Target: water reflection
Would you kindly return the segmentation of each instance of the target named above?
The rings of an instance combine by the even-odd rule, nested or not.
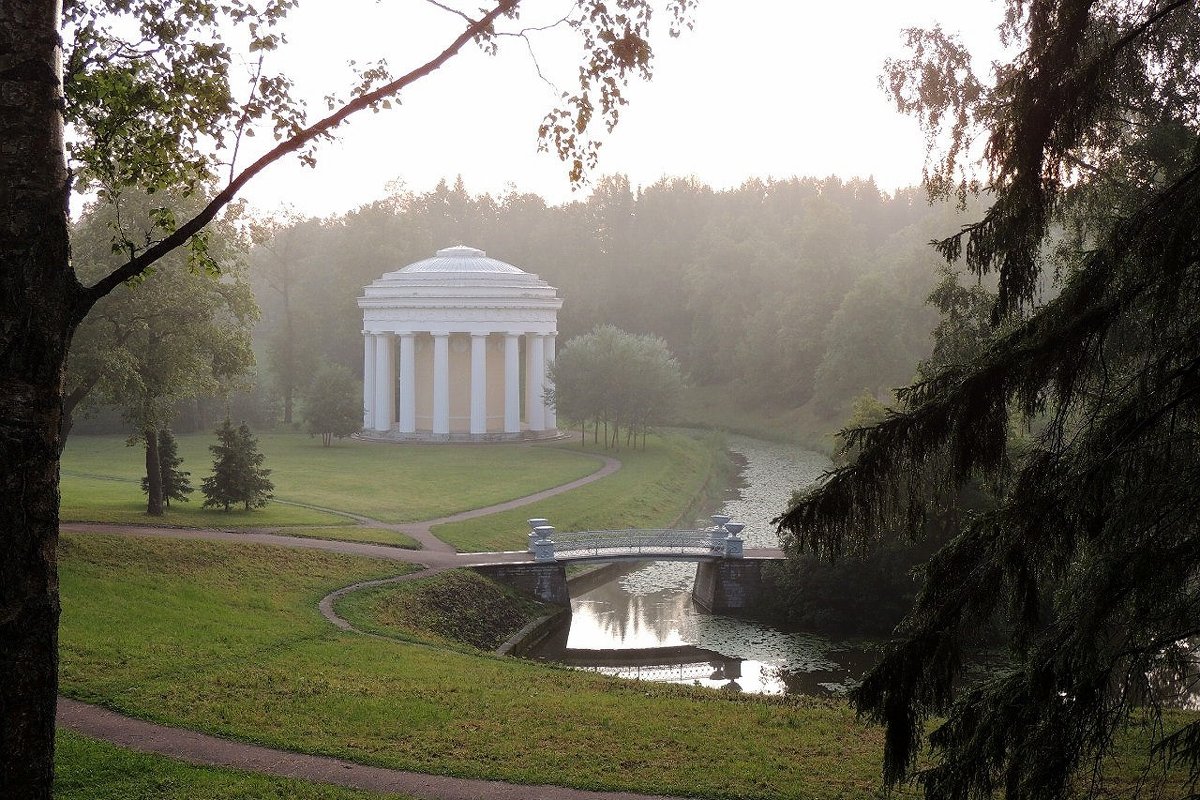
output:
[[[626,568],[610,581],[573,597],[571,623],[547,639],[530,655],[622,677],[702,685],[734,691],[769,693],[797,692],[819,694],[842,692],[857,682],[875,659],[871,643],[838,642],[798,631],[789,631],[748,620],[704,614],[691,600],[695,565],[663,562]],[[729,438],[729,448],[744,459],[741,484],[719,511],[747,524],[743,536],[750,547],[774,547],[779,545],[769,521],[786,506],[793,490],[812,484],[832,465],[822,454],[794,446],[734,436]]]
[[[756,693],[799,693],[823,695],[843,692],[857,683],[876,658],[872,642],[840,642],[800,631],[790,631],[750,620],[708,615],[696,606],[689,595],[695,565],[669,565],[683,570],[664,570],[657,564],[631,568],[611,582],[581,593],[572,599],[572,618],[529,655],[619,677],[681,683]],[[651,590],[660,577],[667,585]],[[681,586],[678,579],[680,571],[685,579]]]
[[[753,621],[705,614],[690,600],[695,565],[663,562],[626,567],[588,589],[573,584],[572,618],[529,655],[596,672],[631,679],[662,681],[753,693],[840,694],[855,686],[877,659],[879,644],[869,640],[837,641],[802,631],[787,630]],[[729,436],[729,448],[745,458],[741,486],[723,503],[720,512],[748,525],[742,534],[750,548],[779,546],[769,521],[785,507],[794,489],[810,485],[832,466],[825,456],[798,447]],[[1200,711],[1200,641],[1188,641],[1169,656],[1165,654],[1147,676],[1147,694],[1173,707]],[[979,653],[966,680],[979,680],[999,663]]]

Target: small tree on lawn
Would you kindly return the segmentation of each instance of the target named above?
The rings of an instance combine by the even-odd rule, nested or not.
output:
[[[330,446],[333,437],[342,438],[361,430],[363,416],[362,397],[359,384],[349,371],[340,365],[330,365],[318,372],[306,393],[304,413],[309,433],[322,435],[323,446]]]
[[[243,503],[246,510],[265,506],[273,494],[273,484],[268,478],[271,471],[262,467],[265,456],[258,451],[256,441],[245,422],[235,429],[227,417],[215,432],[219,442],[209,447],[213,455],[213,474],[204,479],[201,490],[205,497],[203,508],[220,506],[227,512],[234,503]]]
[[[157,431],[157,446],[162,498],[165,505],[169,508],[171,500],[187,502],[194,489],[190,483],[190,472],[179,470],[183,459],[177,455],[177,443],[170,429],[163,428]],[[150,493],[150,483],[149,476],[142,478],[142,491]]]

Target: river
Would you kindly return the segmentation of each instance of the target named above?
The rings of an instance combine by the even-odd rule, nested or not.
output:
[[[528,655],[625,677],[700,685],[756,693],[798,693],[827,695],[845,692],[875,661],[873,642],[848,642],[744,619],[704,614],[691,599],[695,565],[664,562],[635,566],[598,585],[573,591],[571,622]],[[730,435],[728,448],[744,460],[740,485],[723,504],[720,512],[746,524],[743,535],[748,546],[779,546],[770,520],[785,508],[793,490],[810,485],[832,466],[824,455],[796,446]]]

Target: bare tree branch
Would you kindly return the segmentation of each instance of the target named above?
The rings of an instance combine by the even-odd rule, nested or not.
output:
[[[429,4],[434,6],[449,13],[459,16],[470,24],[474,24],[474,21],[464,12],[458,9],[452,7],[437,0],[424,0]]]

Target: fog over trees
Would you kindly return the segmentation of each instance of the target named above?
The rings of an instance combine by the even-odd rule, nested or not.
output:
[[[811,403],[835,426],[854,397],[866,390],[886,398],[890,388],[911,381],[917,361],[928,354],[937,314],[925,301],[938,278],[936,257],[926,242],[956,222],[951,208],[930,205],[920,189],[885,195],[871,181],[809,178],[748,182],[735,189],[718,191],[688,179],[666,179],[639,190],[619,175],[603,178],[587,200],[554,207],[532,194],[470,195],[459,180],[422,193],[399,190],[391,198],[331,219],[293,221],[252,254],[251,278],[265,315],[256,337],[276,404],[286,410],[296,379],[320,363],[361,364],[361,315],[354,301],[364,285],[383,273],[430,256],[438,247],[466,243],[542,277],[560,290],[565,303],[559,318],[561,342],[607,323],[633,333],[661,336],[694,384],[733,383],[746,403],[793,407]]]

